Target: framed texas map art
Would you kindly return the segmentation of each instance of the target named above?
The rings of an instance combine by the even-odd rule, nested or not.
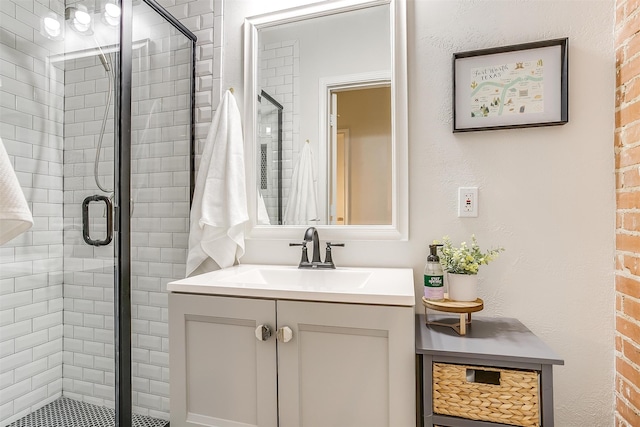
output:
[[[568,123],[568,38],[559,39],[458,53],[453,56],[454,79],[453,94],[453,131],[458,132],[559,125]]]

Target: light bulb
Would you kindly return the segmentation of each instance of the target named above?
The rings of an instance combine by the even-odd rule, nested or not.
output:
[[[75,20],[79,23],[83,25],[87,25],[91,22],[91,18],[89,14],[87,12],[80,10],[76,10],[74,17]]]
[[[84,4],[77,4],[70,6],[65,9],[65,19],[70,27],[74,30],[84,35],[88,35],[93,34],[93,19],[92,15]]]
[[[112,2],[107,2],[104,7],[103,21],[112,26],[116,26],[119,25],[121,12],[121,8],[116,4]]]
[[[74,14],[73,25],[77,31],[82,32],[87,32],[90,28],[91,21],[91,17],[88,12],[78,9]]]
[[[51,17],[45,17],[44,20],[44,28],[48,35],[52,37],[56,37],[60,35],[61,31],[61,26],[60,22],[56,19]]]
[[[119,6],[113,3],[110,2],[105,4],[105,11],[107,15],[113,18],[119,18],[121,14],[121,10]]]

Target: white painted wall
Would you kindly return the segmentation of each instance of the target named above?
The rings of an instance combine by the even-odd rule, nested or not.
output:
[[[417,296],[420,292],[421,276],[428,243],[447,234],[458,242],[475,233],[482,246],[503,245],[506,249],[499,260],[481,270],[481,296],[486,301],[482,315],[517,317],[565,359],[565,366],[554,368],[556,424],[562,426],[604,426],[613,424],[614,209],[614,170],[613,149],[615,64],[613,46],[614,1],[513,1],[415,0],[408,3],[410,230],[408,242],[347,242],[346,248],[333,251],[337,265],[413,267],[415,274]],[[566,126],[453,134],[451,103],[451,59],[454,52],[556,38],[569,36],[570,86],[570,121]],[[242,17],[267,12],[274,2],[225,2],[223,87],[242,88]],[[300,249],[289,248],[286,241],[250,241],[242,263],[297,263]],[[459,186],[479,186],[479,218],[456,217],[457,190]],[[278,7],[294,6],[294,1],[278,2]],[[243,93],[236,91],[242,109]]]

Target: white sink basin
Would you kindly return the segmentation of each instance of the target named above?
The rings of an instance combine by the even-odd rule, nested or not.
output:
[[[403,268],[338,268],[334,270],[314,269],[299,269],[293,266],[263,265],[240,265],[172,282],[167,285],[168,291],[175,292],[283,299],[393,305],[413,306],[415,299],[412,269]]]
[[[335,270],[318,270],[283,268],[256,268],[246,272],[230,277],[229,281],[234,283],[251,284],[259,284],[265,287],[276,288],[294,288],[299,287],[309,289],[340,290],[345,290],[356,289],[364,287],[367,281],[373,274],[369,271]]]

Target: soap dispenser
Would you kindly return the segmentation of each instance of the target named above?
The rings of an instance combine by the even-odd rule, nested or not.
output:
[[[444,276],[442,267],[437,253],[437,249],[442,244],[429,244],[430,253],[428,256],[424,271],[424,298],[430,301],[444,301]]]

